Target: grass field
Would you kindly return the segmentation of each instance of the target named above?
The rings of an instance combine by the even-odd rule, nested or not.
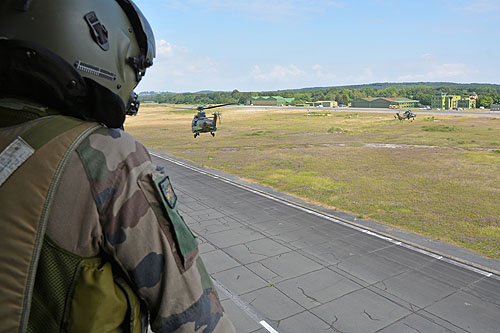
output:
[[[491,257],[500,258],[500,117],[424,116],[419,114],[414,122],[395,120],[391,114],[341,112],[313,109],[309,111],[290,108],[273,110],[222,109],[222,122],[214,139],[206,133],[194,140],[190,126],[195,111],[177,110],[161,105],[142,105],[138,116],[127,118],[126,129],[148,147],[168,152],[201,165],[221,170],[251,181],[269,186],[318,204],[357,214],[362,218],[369,218],[471,249]]]

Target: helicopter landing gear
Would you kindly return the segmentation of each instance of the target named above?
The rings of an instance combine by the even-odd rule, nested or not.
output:
[[[215,133],[213,132],[211,132],[211,134],[214,138],[215,137]]]

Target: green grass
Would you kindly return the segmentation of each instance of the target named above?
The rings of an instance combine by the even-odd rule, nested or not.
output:
[[[430,132],[451,132],[458,131],[459,129],[455,127],[450,127],[442,125],[438,125],[436,126],[424,126],[421,128],[425,131]]]
[[[330,127],[327,132],[330,133],[334,134],[335,133],[343,133],[346,131],[339,127]]]
[[[148,104],[137,116],[128,118],[124,127],[148,147],[165,151],[207,167],[215,168],[331,208],[349,212],[465,247],[495,258],[500,258],[500,119],[444,116],[417,117],[413,122],[401,122],[389,114],[331,112],[326,117],[324,112],[309,116],[307,111],[290,109],[283,110],[253,111],[238,109],[222,109],[223,119],[215,138],[205,134],[193,140],[190,126],[193,113],[187,114]]]
[[[312,112],[308,112],[305,116],[314,117],[326,117],[331,116],[331,113],[327,112],[329,113]]]
[[[272,131],[266,131],[258,130],[260,131],[256,131],[251,133],[245,133],[241,135],[245,136],[260,136],[272,133]]]

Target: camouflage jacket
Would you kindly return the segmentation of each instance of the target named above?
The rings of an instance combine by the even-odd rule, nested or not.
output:
[[[138,295],[148,308],[151,326],[154,332],[233,332],[234,328],[224,312],[215,289],[198,253],[197,242],[177,212],[175,196],[167,176],[153,165],[146,148],[128,134],[120,130],[102,127],[85,139],[70,157],[62,175],[49,216],[46,235],[64,249],[80,256],[88,257],[98,255],[108,258],[123,271]],[[29,126],[29,122],[15,127],[21,132],[24,127]]]

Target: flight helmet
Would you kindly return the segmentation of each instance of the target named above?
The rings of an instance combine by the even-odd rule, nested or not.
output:
[[[152,63],[155,56],[155,41],[151,27],[141,12],[131,0],[2,0],[0,4],[0,96],[26,97],[59,109],[63,113],[81,118],[98,121],[110,127],[122,127],[126,114],[136,114],[139,104],[137,96],[133,91]]]

